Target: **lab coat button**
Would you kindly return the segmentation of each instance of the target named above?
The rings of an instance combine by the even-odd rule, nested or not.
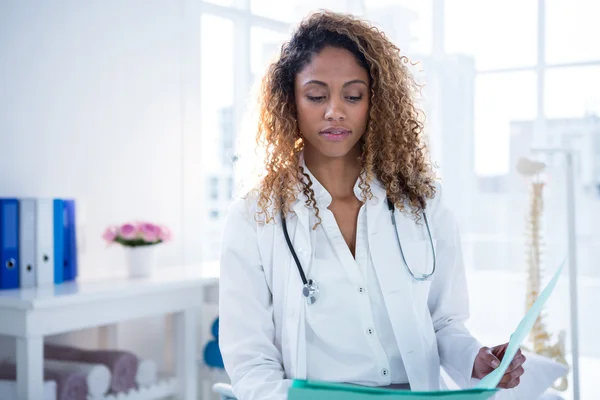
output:
[[[371,328],[369,328],[368,327],[367,332],[368,335],[372,335],[374,332],[375,331]]]
[[[381,375],[385,377],[386,375],[387,377],[389,373],[388,369],[385,368],[381,370]]]
[[[361,294],[365,292],[366,290],[364,287],[360,287],[357,289],[358,293],[362,293]]]

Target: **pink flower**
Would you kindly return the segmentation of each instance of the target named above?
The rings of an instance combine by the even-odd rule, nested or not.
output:
[[[168,227],[164,226],[160,226],[159,229],[158,238],[163,242],[167,242],[171,240],[172,238],[172,233],[170,229]]]
[[[127,223],[122,225],[119,229],[119,234],[123,239],[128,240],[135,239],[138,233],[136,228],[133,224],[129,223]]]
[[[116,239],[118,232],[118,228],[115,226],[109,226],[105,231],[102,237],[106,242],[111,243]]]
[[[158,241],[159,237],[160,229],[159,227],[151,223],[140,223],[138,227],[140,233],[145,242],[153,243]]]

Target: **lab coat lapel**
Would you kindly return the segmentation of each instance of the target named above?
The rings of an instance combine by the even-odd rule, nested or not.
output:
[[[368,236],[372,259],[400,352],[403,360],[410,385],[413,390],[428,390],[429,370],[425,353],[420,336],[420,321],[413,300],[413,282],[403,263],[391,221],[391,215],[386,202],[386,192],[377,181],[370,184],[375,197],[367,203]],[[398,223],[399,237],[407,236],[404,231],[409,224],[403,223]],[[399,222],[405,218],[396,210],[396,217]]]
[[[288,265],[290,269],[288,284],[287,305],[286,307],[293,322],[288,325],[290,341],[290,347],[295,354],[294,360],[292,368],[293,378],[298,379],[306,379],[307,375],[306,344],[306,335],[305,331],[306,317],[306,303],[302,294],[302,281],[297,270],[297,266],[286,244],[285,253],[287,255],[286,260],[283,265]],[[310,238],[310,218],[309,211],[305,206],[302,195],[301,194],[293,206],[294,215],[288,216],[287,221],[290,234],[290,239],[297,254],[306,275],[309,276],[311,258],[308,255],[312,254],[312,244]]]
[[[302,198],[296,200],[292,207],[297,219],[298,224],[296,228],[296,233],[302,234],[304,240],[309,240],[308,232],[309,226],[309,209],[305,205]],[[308,241],[305,245],[309,245]]]
[[[286,307],[291,322],[287,325],[288,333],[290,340],[289,345],[294,355],[292,365],[291,378],[300,379],[306,379],[307,375],[306,319],[306,310],[307,304],[302,294],[303,283],[300,277],[292,254],[285,244],[285,254],[287,255],[282,264],[290,267],[290,273],[288,279]],[[314,233],[310,224],[310,210],[306,206],[306,197],[300,189],[292,208],[293,214],[289,215],[287,219],[290,239],[300,261],[306,276],[310,276],[310,271],[312,260],[313,246],[311,233]],[[304,165],[303,153],[300,157],[300,165]]]

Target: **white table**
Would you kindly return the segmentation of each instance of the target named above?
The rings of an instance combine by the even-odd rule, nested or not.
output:
[[[40,288],[0,291],[0,334],[16,337],[17,349],[17,382],[19,398],[25,400],[37,400],[42,398],[43,382],[43,337],[92,327],[109,326],[131,319],[173,314],[173,341],[175,361],[175,393],[181,400],[197,400],[196,367],[196,347],[197,335],[196,312],[202,307],[204,286],[215,284],[216,279],[178,268],[160,271],[151,278],[132,279],[117,277],[90,282],[70,282],[47,288]]]

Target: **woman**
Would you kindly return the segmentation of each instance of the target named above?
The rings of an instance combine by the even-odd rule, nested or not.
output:
[[[291,379],[305,379],[424,390],[441,390],[440,365],[462,387],[470,386],[472,378],[480,379],[496,367],[507,344],[490,349],[480,345],[462,325],[468,315],[468,303],[459,237],[452,214],[442,205],[440,186],[435,182],[413,96],[417,88],[395,46],[371,25],[349,16],[323,11],[303,20],[261,82],[257,144],[264,150],[264,174],[255,190],[232,205],[227,217],[222,246],[220,290],[220,346],[235,395],[241,400],[285,399]],[[499,386],[509,389],[519,384],[524,356],[519,352]]]

